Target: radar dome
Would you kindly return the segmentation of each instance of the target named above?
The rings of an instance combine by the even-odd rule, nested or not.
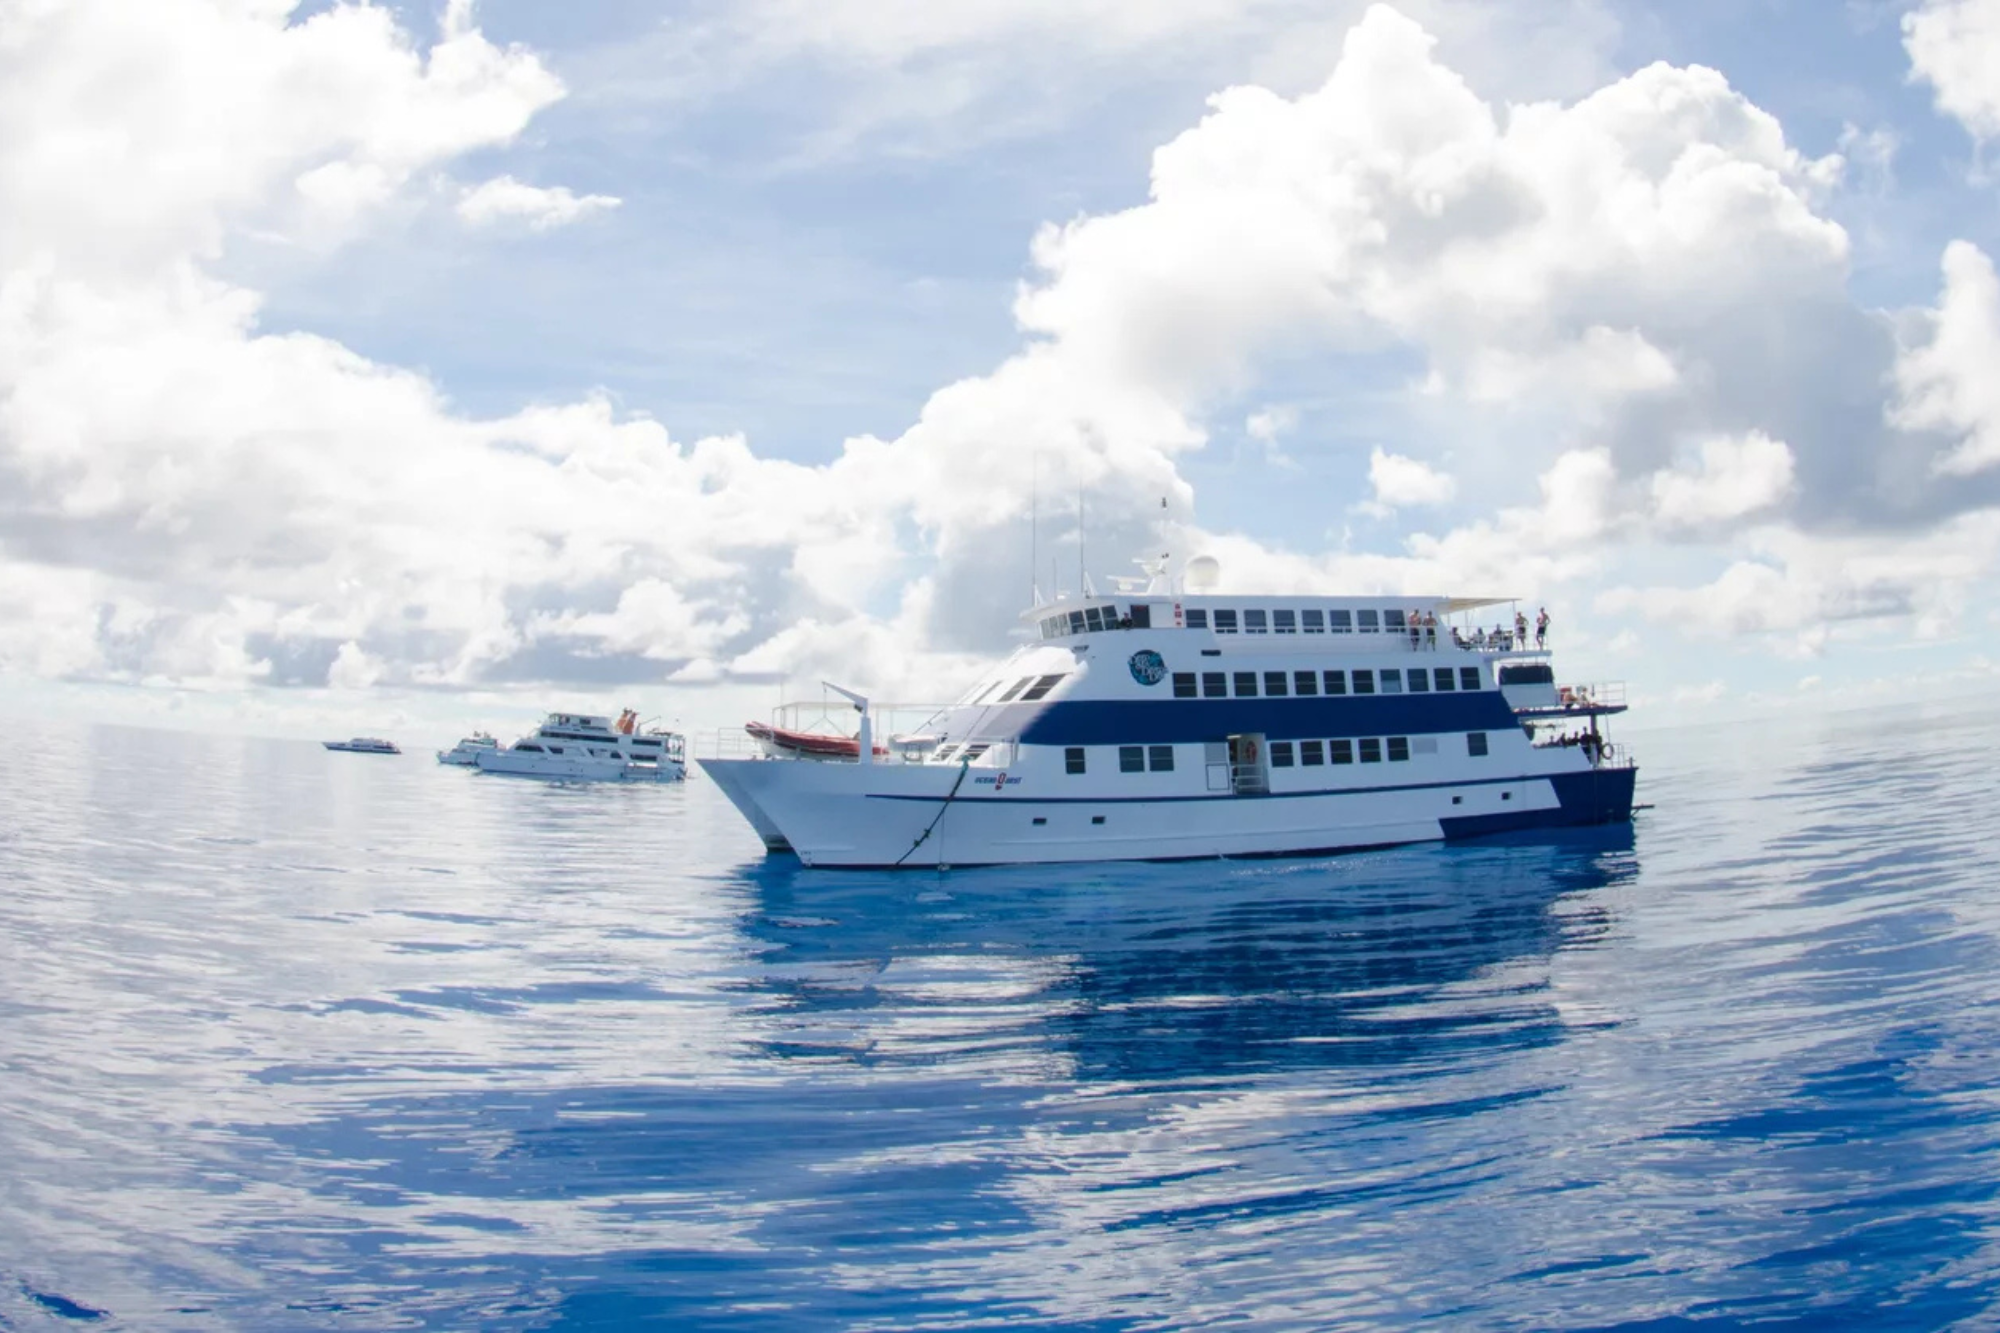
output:
[[[1220,562],[1212,556],[1203,555],[1190,559],[1185,568],[1185,581],[1187,589],[1192,592],[1214,591],[1220,584]]]

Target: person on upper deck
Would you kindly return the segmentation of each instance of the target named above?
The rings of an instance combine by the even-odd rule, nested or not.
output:
[[[1514,619],[1515,642],[1524,649],[1528,639],[1528,623],[1524,612],[1517,609]]]
[[[1542,607],[1539,612],[1536,621],[1535,637],[1537,650],[1541,650],[1545,648],[1549,617],[1546,607]]]
[[[1427,646],[1431,651],[1436,649],[1437,625],[1436,617],[1432,611],[1426,610],[1423,616],[1423,625]]]

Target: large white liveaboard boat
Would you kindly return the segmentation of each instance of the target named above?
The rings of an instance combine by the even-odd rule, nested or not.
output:
[[[357,737],[347,740],[322,741],[323,748],[329,751],[396,755],[401,753],[399,747],[389,740],[370,737]]]
[[[574,781],[680,781],[686,775],[684,739],[677,733],[655,730],[640,731],[636,712],[626,709],[615,722],[606,716],[551,712],[534,733],[503,749],[482,750],[473,757],[481,772]]]
[[[1025,615],[1035,638],[949,706],[880,747],[870,700],[846,689],[859,723],[847,746],[804,745],[782,729],[754,723],[764,756],[699,761],[774,852],[792,852],[812,867],[903,867],[1300,854],[1630,819],[1637,772],[1629,757],[1605,738],[1603,719],[1626,710],[1622,686],[1558,686],[1544,642],[1512,623],[1468,633],[1469,618],[1508,599],[1431,596],[1232,596],[1214,591],[1214,562],[1196,559],[1183,580],[1167,578],[1163,560],[1113,594],[1042,601]]]
[[[443,765],[465,767],[477,767],[478,754],[495,752],[500,748],[497,740],[488,733],[481,731],[460,739],[450,750],[437,751],[437,761]]]

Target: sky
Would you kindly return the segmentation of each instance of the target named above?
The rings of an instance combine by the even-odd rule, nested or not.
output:
[[[833,680],[891,699],[946,700],[1013,644],[1031,591],[1076,590],[1079,556],[1099,588],[1143,554],[1215,555],[1229,591],[1504,595],[1549,610],[1563,679],[1626,681],[1644,726],[1991,688],[2000,502],[2000,0],[1402,0],[769,0],[357,3],[267,0],[0,0],[0,709],[273,735],[518,729],[551,708],[636,709],[689,730],[730,727]]]

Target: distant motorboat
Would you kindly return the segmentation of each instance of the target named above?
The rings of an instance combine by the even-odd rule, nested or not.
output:
[[[475,732],[470,736],[463,738],[450,750],[437,752],[437,759],[440,764],[468,767],[477,767],[478,755],[487,752],[496,752],[500,745],[493,736],[484,732]]]
[[[572,781],[681,781],[686,775],[684,741],[678,733],[639,730],[637,711],[627,709],[616,721],[597,715],[550,713],[533,735],[519,739],[510,747],[478,750],[473,760],[481,772]]]
[[[324,749],[331,751],[380,754],[401,754],[399,747],[390,741],[378,738],[358,737],[343,741],[322,741]]]

